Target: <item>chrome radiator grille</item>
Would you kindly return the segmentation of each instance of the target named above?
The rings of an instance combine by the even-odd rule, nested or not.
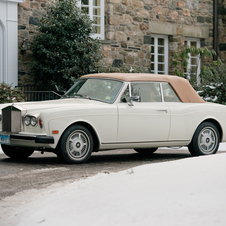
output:
[[[3,109],[2,110],[2,131],[10,132],[14,132],[16,133],[21,131],[21,111],[15,107],[13,106],[9,106]]]

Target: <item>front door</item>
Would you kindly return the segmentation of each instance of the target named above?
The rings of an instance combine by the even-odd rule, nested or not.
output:
[[[160,83],[143,83],[131,83],[131,96],[140,96],[140,102],[132,101],[132,106],[128,103],[118,103],[118,139],[117,139],[119,143],[138,143],[143,142],[145,143],[163,141],[167,141],[168,139],[170,127],[170,113],[167,105],[163,102],[161,92]]]

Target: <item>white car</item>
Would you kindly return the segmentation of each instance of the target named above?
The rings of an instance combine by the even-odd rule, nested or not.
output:
[[[55,152],[60,159],[70,163],[81,163],[88,160],[92,152],[104,150],[123,148],[131,148],[140,153],[152,153],[160,147],[172,147],[187,146],[193,156],[213,154],[217,152],[220,142],[226,142],[226,106],[206,102],[199,96],[186,79],[175,76],[147,74],[133,74],[113,73],[111,74],[95,74],[82,76],[61,99],[48,101],[7,104],[0,105],[1,112],[0,133],[0,142],[4,153],[11,158],[28,158],[35,150]]]

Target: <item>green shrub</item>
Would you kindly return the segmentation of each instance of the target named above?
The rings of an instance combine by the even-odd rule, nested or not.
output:
[[[91,38],[92,32],[93,34],[92,22],[87,15],[81,13],[80,9],[76,5],[76,1],[72,0],[59,0],[48,8],[46,16],[44,16],[40,22],[38,29],[38,33],[34,36],[31,46],[33,61],[31,65],[31,73],[34,75],[36,83],[41,83],[57,84],[62,89],[68,89],[73,84],[74,80],[82,75],[96,72],[98,62],[102,57],[100,50],[101,45],[99,40]]]
[[[6,103],[18,102],[22,102],[25,101],[23,92],[16,88],[12,88],[11,85],[9,85],[3,82],[4,83],[0,83],[0,102],[1,104]]]
[[[188,63],[188,61],[191,55],[194,56],[196,56],[198,61],[207,57],[211,59],[214,56],[212,55],[216,55],[215,51],[214,50],[210,50],[206,48],[198,48],[191,46],[187,46],[181,52],[173,54],[173,60],[172,65],[175,67],[174,74],[181,77],[189,79],[189,81],[194,88],[197,89],[199,84],[198,83],[196,75],[197,75],[198,71],[198,67],[197,66],[196,71],[187,71]]]

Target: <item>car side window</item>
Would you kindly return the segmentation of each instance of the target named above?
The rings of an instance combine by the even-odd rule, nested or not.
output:
[[[160,83],[156,82],[145,82],[147,83],[141,82],[137,83],[133,82],[135,83],[131,83],[131,90],[132,96],[139,96],[142,103],[143,102],[162,102],[162,98],[161,93]]]
[[[179,98],[169,83],[162,83],[163,94],[164,98],[164,102],[181,102]]]

